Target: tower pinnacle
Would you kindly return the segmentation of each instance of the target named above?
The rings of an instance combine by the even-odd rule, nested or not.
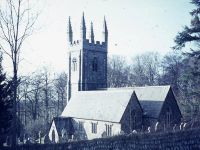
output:
[[[91,21],[91,29],[90,38],[92,43],[94,43],[94,34],[93,27],[93,23]]]
[[[68,26],[67,32],[68,36],[67,34],[68,38],[68,41],[71,45],[73,41],[73,33],[71,23],[70,17],[69,15]]]
[[[86,39],[86,27],[85,22],[84,11],[83,13],[81,25],[81,39]]]
[[[108,41],[108,31],[106,22],[105,15],[104,17],[103,30],[103,39],[106,44]]]

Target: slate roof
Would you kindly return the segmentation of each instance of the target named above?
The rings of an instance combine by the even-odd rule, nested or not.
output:
[[[171,86],[146,86],[144,87],[140,87],[118,88],[109,88],[105,90],[89,91],[83,91],[77,92],[77,94],[73,96],[61,115],[61,116],[66,117],[71,117],[87,119],[100,120],[115,122],[120,122],[120,120],[133,93],[135,93],[142,107],[145,116],[154,118],[158,118],[160,112],[162,108],[163,103],[169,91],[170,87]]]
[[[109,88],[106,90],[129,90],[131,89],[135,91],[139,101],[164,101],[167,95],[170,88],[170,85],[165,85],[167,86],[151,86],[137,87],[133,87],[117,88]]]
[[[163,105],[163,101],[140,101],[141,106],[144,112],[145,117],[156,118],[158,118]]]
[[[146,117],[157,118],[159,117],[159,114],[161,110],[166,97],[170,89],[170,86],[168,85],[164,86],[153,86],[137,87],[119,88],[111,88],[107,90],[122,90],[120,89],[126,90],[130,90],[130,89],[134,90],[139,101],[143,110],[144,114]]]
[[[70,117],[81,118],[85,119],[102,120],[112,122],[120,122],[121,119],[130,99],[131,99],[132,94],[136,95],[132,89],[129,90],[120,90],[106,91],[108,90],[100,91],[81,91],[79,92],[71,98],[68,104],[65,108],[61,116],[66,117]]]

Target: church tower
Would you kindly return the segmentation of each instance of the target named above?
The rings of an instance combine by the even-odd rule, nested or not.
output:
[[[70,16],[69,16],[67,33],[68,53],[67,60],[68,58],[68,81],[67,85],[68,102],[73,95],[73,94],[79,91],[97,90],[103,88],[107,88],[107,58],[108,38],[108,32],[105,18],[104,16],[103,29],[103,40],[102,42],[98,41],[95,41],[95,36],[93,28],[93,24],[91,21],[90,34],[90,35],[87,39],[86,34],[86,26],[84,14],[83,12],[80,29],[80,39],[78,40],[73,40],[73,33]]]

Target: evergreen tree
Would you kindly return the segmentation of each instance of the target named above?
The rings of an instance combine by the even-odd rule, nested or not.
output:
[[[2,54],[0,57],[0,147],[2,146],[9,134],[9,130],[11,127],[12,111],[11,113],[12,108],[11,93],[12,95],[11,87],[12,83],[6,79],[6,76],[4,72],[3,74],[3,69],[1,64],[2,60]]]
[[[193,0],[190,2],[196,6],[196,9],[192,10],[190,13],[193,18],[192,17],[191,23],[189,27],[187,26],[185,26],[183,31],[178,33],[178,34],[175,39],[176,46],[174,46],[174,49],[181,49],[186,46],[184,45],[189,42],[197,42],[197,45],[200,39],[200,22],[199,18],[200,12],[200,1],[198,0]],[[196,53],[200,54],[200,52],[194,52],[196,55]],[[192,51],[193,53],[193,50]]]
[[[200,18],[199,20],[200,12],[200,0],[192,0],[191,3],[195,5],[196,8],[190,12],[190,13],[192,17],[191,21],[190,26],[185,26],[182,32],[179,32],[176,37],[175,40],[176,45],[173,48],[176,50],[181,50],[187,43],[192,42],[196,45],[191,46],[189,52],[185,53],[184,54],[185,57],[183,61],[182,60],[183,67],[181,71],[181,75],[179,79],[180,83],[180,87],[183,94],[184,92],[184,97],[192,106],[196,105],[200,108],[200,100],[199,102],[200,96],[200,86],[199,88],[200,80],[200,30]],[[191,112],[195,114],[200,113],[200,109],[195,109],[192,108]],[[197,111],[197,112],[194,111],[198,110]]]

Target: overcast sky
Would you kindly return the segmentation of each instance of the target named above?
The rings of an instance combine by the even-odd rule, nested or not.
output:
[[[148,51],[157,51],[164,54],[171,50],[170,47],[175,46],[173,41],[178,31],[181,31],[183,26],[189,24],[191,18],[189,14],[193,7],[193,5],[189,3],[189,0],[40,0],[34,0],[38,3],[34,6],[40,13],[37,23],[35,32],[25,43],[22,50],[22,55],[23,59],[21,62],[21,69],[18,71],[25,73],[34,71],[38,68],[45,65],[51,66],[51,69],[59,72],[62,71],[66,71],[67,47],[66,34],[68,17],[71,16],[72,27],[75,35],[74,38],[78,40],[80,31],[80,24],[83,10],[85,12],[85,16],[87,29],[89,32],[90,26],[90,22],[93,21],[95,40],[102,40],[103,19],[104,15],[106,17],[109,35],[109,44],[108,49],[109,55],[114,54],[126,56],[131,56]],[[5,61],[6,71],[11,69],[8,61]]]

